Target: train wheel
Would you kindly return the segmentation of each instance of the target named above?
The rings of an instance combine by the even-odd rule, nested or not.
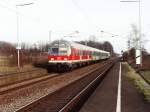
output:
[[[60,72],[62,71],[61,64],[58,64],[57,67],[57,71]]]
[[[66,72],[71,70],[71,67],[70,67],[66,65],[65,70]]]
[[[49,73],[52,71],[48,66],[47,71]]]

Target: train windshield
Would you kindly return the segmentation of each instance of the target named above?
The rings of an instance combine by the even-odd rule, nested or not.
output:
[[[60,47],[59,50],[59,54],[62,55],[67,55],[67,48],[65,47]]]
[[[51,48],[50,54],[58,54],[59,52],[59,48]]]
[[[65,43],[55,42],[51,44],[51,46],[49,50],[49,54],[54,55],[67,55],[68,51],[68,47]]]
[[[63,47],[57,48],[59,47],[55,48],[50,48],[49,50],[49,54],[56,55],[67,55],[67,48]]]

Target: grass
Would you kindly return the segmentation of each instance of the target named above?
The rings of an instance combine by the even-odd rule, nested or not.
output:
[[[141,71],[142,76],[150,83],[150,71]]]
[[[11,61],[8,57],[4,56],[2,56],[4,57],[0,56],[0,75],[5,75],[2,77],[0,77],[0,86],[2,86],[7,84],[16,83],[14,82],[30,79],[35,77],[39,77],[45,75],[47,73],[46,69],[44,69],[40,67],[38,68],[34,66],[31,64],[27,64],[22,67],[19,68],[16,66],[15,65],[13,61],[15,60],[11,59]],[[29,73],[27,71],[33,71]],[[8,74],[10,75],[7,75]]]
[[[46,75],[47,72],[46,69],[38,68],[34,67],[31,65],[27,65],[22,68],[20,68],[20,70],[16,67],[3,67],[1,68],[0,66],[0,70],[2,71],[1,73],[9,74],[10,75],[5,75],[2,77],[0,77],[0,86],[1,86],[17,82],[17,81],[21,81],[29,79],[36,77],[40,77],[41,76]],[[29,72],[25,72],[26,71],[31,71],[33,72],[27,73]],[[16,73],[17,71],[17,74],[10,74],[12,73]],[[24,73],[21,73],[19,72],[23,72]],[[34,71],[32,71],[33,69]]]
[[[31,70],[36,69],[34,66],[30,65],[25,65],[25,66],[20,68],[19,70],[18,67],[15,66],[15,67],[1,66],[0,69],[0,74],[7,74],[19,72],[22,72]]]
[[[149,103],[150,101],[150,85],[149,85],[144,81],[146,80],[142,80],[144,79],[137,73],[136,72],[132,67],[131,69],[131,65],[130,67],[127,63],[122,63],[123,66],[125,71],[126,76],[132,81],[133,81],[134,84],[139,91],[144,95],[146,101],[147,100]]]

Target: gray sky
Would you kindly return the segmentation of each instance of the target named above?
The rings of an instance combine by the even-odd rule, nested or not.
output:
[[[74,32],[75,31],[79,31],[80,33],[75,35],[75,37],[71,40],[81,40],[88,39],[89,35],[95,35],[98,41],[102,41],[107,40],[112,43],[114,47],[116,52],[120,52],[123,48],[124,51],[127,47],[126,43],[127,39],[127,34],[128,36],[131,29],[131,24],[138,24],[138,3],[122,3],[118,0],[0,0],[0,41],[4,41],[17,42],[16,31],[16,11],[15,4],[34,2],[34,4],[29,6],[19,7],[19,37],[21,42],[30,42],[49,41],[49,33],[50,29],[53,32],[51,36],[52,40],[63,38],[65,36]],[[142,32],[146,35],[143,39],[149,39],[150,33],[150,15],[148,12],[150,9],[150,0],[142,0]],[[119,37],[112,37],[108,34],[101,34],[101,30],[115,34],[120,35]],[[148,41],[145,45],[146,49],[150,52],[150,46]],[[70,38],[65,38],[68,39]]]

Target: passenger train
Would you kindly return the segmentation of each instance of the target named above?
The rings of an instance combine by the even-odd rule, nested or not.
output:
[[[80,66],[82,66],[91,63],[96,62],[100,60],[108,59],[110,57],[110,53],[105,51],[94,48],[84,45],[74,42],[72,42],[64,40],[57,40],[53,42],[50,45],[48,53],[48,67],[47,69],[49,73],[52,67],[57,68],[57,71],[65,70],[66,71],[70,70],[75,67]]]

